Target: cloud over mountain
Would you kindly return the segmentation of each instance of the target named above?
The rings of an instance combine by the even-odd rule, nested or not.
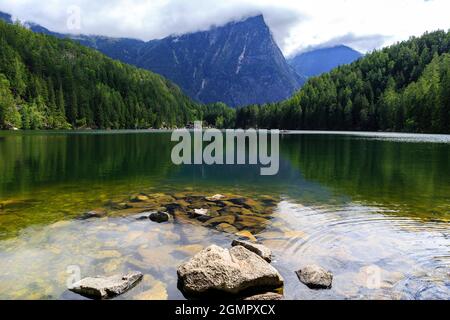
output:
[[[426,31],[450,28],[450,21],[448,15],[450,4],[449,0],[400,0],[396,1],[386,0],[276,0],[189,0],[115,0],[103,1],[81,0],[0,0],[0,11],[9,12],[19,19],[33,21],[55,31],[88,34],[99,34],[118,37],[132,37],[144,40],[160,39],[173,34],[181,34],[207,30],[214,26],[221,26],[231,21],[235,21],[259,14],[263,14],[278,44],[286,55],[328,42],[335,42],[340,38],[346,41],[346,45],[354,46],[363,52],[407,38],[411,35],[419,35]],[[80,29],[71,29],[67,22],[74,14],[74,7],[80,9]]]

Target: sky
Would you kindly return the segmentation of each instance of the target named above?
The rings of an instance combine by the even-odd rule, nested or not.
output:
[[[15,19],[35,22],[53,31],[78,34],[90,34],[136,38],[144,40],[160,39],[167,36],[205,30],[262,13],[271,30],[276,41],[285,55],[289,57],[296,53],[318,47],[324,47],[343,44],[365,53],[426,32],[441,29],[450,30],[450,0],[45,0],[0,0],[0,10],[12,14]]]

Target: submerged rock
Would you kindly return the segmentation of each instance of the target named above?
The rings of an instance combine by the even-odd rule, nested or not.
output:
[[[257,240],[255,236],[249,231],[245,230],[243,230],[238,232],[235,234],[241,238],[245,238],[253,242],[257,242]]]
[[[163,282],[157,281],[152,288],[135,296],[134,299],[137,300],[166,300],[168,299],[168,295],[166,286]]]
[[[226,196],[220,194],[216,194],[216,195],[210,197],[206,197],[204,198],[208,201],[215,202],[220,201],[226,199]]]
[[[220,216],[209,220],[205,223],[203,224],[206,226],[213,226],[216,224],[226,223],[231,225],[234,224],[235,220],[236,220],[234,216],[232,215],[226,215],[224,216]]]
[[[103,271],[108,274],[112,274],[111,273],[116,271],[123,262],[123,260],[121,259],[112,259],[107,262],[107,263],[103,265]]]
[[[159,211],[160,212],[155,212],[150,214],[149,219],[154,222],[160,223],[169,221],[170,217],[170,216],[168,213]]]
[[[219,214],[215,211],[212,209],[206,209],[203,208],[199,209],[195,209],[189,213],[190,218],[194,218],[201,222],[206,222],[212,219],[213,218],[219,217]]]
[[[149,197],[145,195],[141,194],[133,196],[130,199],[131,202],[144,202],[149,200]]]
[[[200,252],[187,262],[181,265],[177,270],[180,287],[186,294],[199,295],[212,291],[216,291],[235,295],[247,290],[252,290],[266,292],[268,288],[280,288],[283,284],[283,279],[276,269],[260,257],[254,253],[241,246],[236,246],[229,250],[213,245]]]
[[[243,207],[250,210],[256,211],[258,212],[262,210],[262,208],[261,204],[260,204],[254,200],[249,198],[235,198],[228,200],[232,203],[241,207]]]
[[[333,274],[319,266],[315,265],[309,265],[296,272],[297,275],[300,281],[312,289],[327,289],[331,288],[332,284]]]
[[[196,219],[200,222],[205,223],[213,218],[207,215],[202,215],[204,216],[198,216]]]
[[[232,243],[232,247],[241,246],[247,249],[261,257],[265,260],[270,263],[272,259],[272,254],[271,250],[263,245],[241,240],[234,240]]]
[[[237,205],[242,206],[245,204],[246,200],[246,199],[242,197],[240,198],[234,198],[227,200],[230,202]]]
[[[91,255],[96,259],[106,259],[119,258],[122,256],[120,252],[116,250],[100,250],[102,251],[98,251]]]
[[[227,223],[222,223],[216,226],[216,230],[223,232],[234,234],[238,232],[238,229],[235,227]]]
[[[203,250],[203,246],[202,246],[198,244],[193,244],[189,245],[186,245],[178,247],[173,251],[178,252],[180,252],[184,254],[189,256],[193,256],[199,252]]]
[[[165,206],[167,210],[170,214],[183,213],[185,213],[185,210],[183,206],[178,203],[168,203],[170,204],[166,204]]]
[[[147,193],[136,193],[124,202],[120,203],[110,201],[107,207],[108,213],[103,209],[94,210],[84,215],[82,218],[87,219],[95,217],[112,216],[110,217],[123,216],[134,216],[138,220],[144,220],[149,219],[159,223],[171,220],[181,223],[196,223],[201,224],[206,227],[229,233],[234,233],[244,240],[256,241],[254,234],[262,232],[271,223],[270,216],[262,213],[271,212],[274,208],[266,208],[261,200],[256,200],[238,195],[226,194],[216,194],[212,196],[208,196],[204,194],[195,194],[188,192],[172,194],[160,193]]]
[[[154,193],[149,195],[148,194],[148,198],[157,203],[171,203],[175,201],[175,198],[168,194],[162,193]]]
[[[126,202],[122,202],[120,203],[111,203],[110,206],[112,209],[119,210],[124,210],[132,208],[133,207]]]
[[[225,206],[219,210],[219,213],[223,215],[252,215],[253,213],[249,210],[241,207],[231,206]]]
[[[101,218],[107,216],[107,212],[105,209],[99,208],[88,212],[84,213],[81,218],[83,220],[85,220],[93,218]]]
[[[106,299],[115,297],[124,293],[134,287],[142,278],[143,274],[139,272],[134,272],[124,275],[117,275],[109,277],[98,277],[86,278],[74,284],[69,290],[79,294],[90,298],[99,299]]]
[[[261,294],[248,297],[243,300],[256,301],[270,301],[281,300],[284,298],[283,295],[276,293],[272,292],[268,292],[268,293]]]
[[[255,215],[243,215],[245,216],[240,216],[238,222],[241,225],[245,227],[265,226],[268,226],[266,225],[270,224],[270,220],[269,220],[264,217],[259,216]]]

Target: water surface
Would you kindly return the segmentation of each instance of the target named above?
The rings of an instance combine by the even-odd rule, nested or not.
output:
[[[78,266],[83,276],[139,270],[146,275],[144,281],[136,288],[120,298],[184,299],[176,287],[176,267],[211,242],[228,247],[234,236],[189,223],[155,224],[136,220],[134,215],[82,221],[75,219],[88,210],[105,206],[112,201],[122,201],[134,193],[184,192],[189,191],[203,194],[232,193],[250,197],[269,195],[279,199],[270,224],[255,237],[275,252],[274,265],[285,277],[285,297],[291,299],[448,299],[450,295],[450,242],[449,238],[450,198],[450,135],[409,135],[401,134],[294,132],[281,136],[280,172],[276,177],[259,176],[259,166],[174,166],[170,160],[171,145],[169,133],[155,132],[2,132],[0,138],[0,299],[77,299],[81,297],[66,291],[66,283],[73,266]],[[317,263],[331,270],[335,275],[333,289],[324,291],[311,291],[297,281],[294,271],[308,263]],[[374,269],[379,280],[374,288]]]

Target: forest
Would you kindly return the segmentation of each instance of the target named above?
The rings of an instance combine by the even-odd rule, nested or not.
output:
[[[330,72],[311,79],[292,98],[280,103],[259,106],[255,105],[237,109],[236,126],[241,127],[277,128],[282,129],[388,131],[423,133],[450,133],[450,32],[436,31],[419,37],[415,37],[387,48],[372,52],[354,63],[337,68]]]
[[[171,128],[182,127],[195,120],[204,120],[207,124],[220,128],[272,128],[298,130],[340,130],[389,131],[427,133],[450,133],[450,32],[438,31],[426,34],[371,53],[351,64],[339,67],[328,73],[312,78],[290,99],[277,103],[261,105],[252,105],[234,109],[220,102],[208,105],[196,103],[182,93],[176,85],[156,74],[113,60],[98,52],[71,41],[31,32],[18,24],[10,25],[0,21],[0,129],[78,129],[82,128],[105,129]]]
[[[34,33],[18,25],[10,25],[0,21],[0,128],[35,129],[60,129],[83,128],[119,129],[154,128],[184,126],[187,122],[202,118],[202,107],[185,96],[178,87],[158,75],[115,61],[92,49],[89,49],[70,40],[62,40],[50,36]]]

